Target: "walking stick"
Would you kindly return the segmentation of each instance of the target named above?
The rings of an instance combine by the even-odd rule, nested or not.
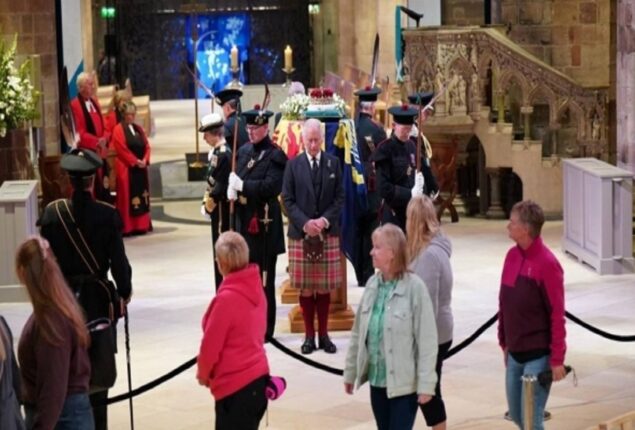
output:
[[[128,393],[130,394],[132,391],[131,370],[130,347],[129,321],[127,305],[125,309],[124,319],[125,343],[127,367]],[[130,416],[130,420],[131,430],[134,430],[133,402],[132,395],[129,398]]]

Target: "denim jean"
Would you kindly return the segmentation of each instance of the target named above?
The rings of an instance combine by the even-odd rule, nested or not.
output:
[[[87,393],[70,394],[66,399],[54,430],[94,430],[94,425],[91,407]],[[32,406],[25,406],[26,418],[26,429],[32,429],[34,425],[34,421],[36,413],[36,408]]]
[[[524,405],[524,398],[522,376],[527,375],[532,375],[536,376],[543,371],[550,369],[549,359],[548,355],[523,363],[516,362],[509,353],[507,358],[506,379],[506,392],[510,416],[513,422],[523,429]],[[543,430],[544,412],[549,393],[550,385],[546,388],[543,387],[536,381],[534,385],[534,395],[533,430]]]
[[[416,393],[410,394],[389,399],[387,396],[387,391],[385,387],[377,387],[371,386],[370,389],[372,410],[374,415],[378,430],[405,430],[412,429],[415,421],[418,406],[417,399],[418,397]]]

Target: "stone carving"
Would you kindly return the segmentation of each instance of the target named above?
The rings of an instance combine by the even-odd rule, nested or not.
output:
[[[463,43],[440,43],[438,46],[438,59],[437,64],[443,67],[447,65],[452,59],[458,55],[462,57],[467,60],[468,57],[467,52],[467,46]]]
[[[592,123],[592,138],[595,142],[596,141],[600,139],[600,124],[599,119],[597,115],[596,114],[593,118]]]

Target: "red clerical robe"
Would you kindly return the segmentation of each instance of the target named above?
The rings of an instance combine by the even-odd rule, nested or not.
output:
[[[123,234],[150,232],[152,227],[149,209],[150,196],[148,186],[148,167],[143,169],[136,167],[137,160],[143,160],[148,166],[150,161],[150,147],[144,131],[140,126],[133,124],[135,135],[133,135],[123,127],[129,127],[122,122],[114,126],[110,147],[116,151],[115,169],[117,178],[116,185],[117,194],[115,203],[123,222]],[[131,146],[129,139],[136,138],[141,145]],[[132,195],[131,190],[138,195]]]

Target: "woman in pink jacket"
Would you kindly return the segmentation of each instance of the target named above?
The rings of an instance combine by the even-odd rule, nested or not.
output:
[[[220,271],[224,277],[216,296],[212,301],[203,318],[202,324],[204,332],[197,361],[197,378],[200,384],[209,387],[215,399],[216,429],[257,429],[267,407],[265,389],[269,376],[269,367],[264,347],[264,340],[266,328],[266,308],[267,304],[257,264],[249,264],[249,250],[243,237],[237,233],[229,231],[221,234],[215,246],[215,256]]]

